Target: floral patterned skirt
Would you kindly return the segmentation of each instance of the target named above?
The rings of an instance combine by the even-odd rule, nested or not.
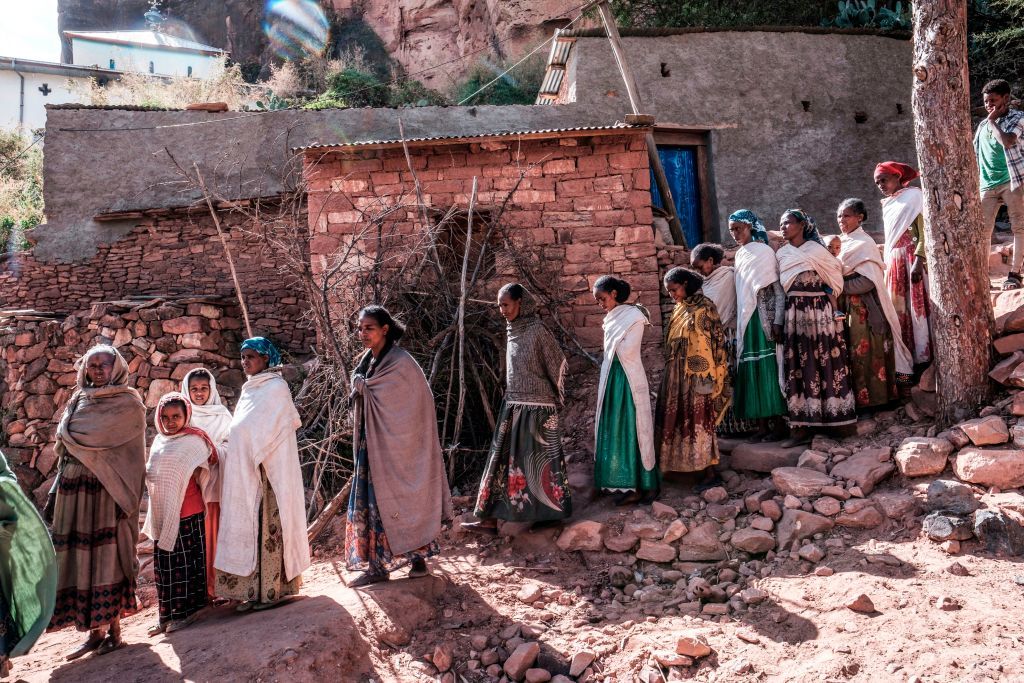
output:
[[[570,517],[572,512],[571,497],[561,443],[561,433],[557,411],[554,406],[504,402],[502,406],[480,487],[474,513],[479,518],[523,522],[553,521]]]
[[[345,553],[347,568],[351,571],[364,571],[374,574],[385,574],[399,569],[417,559],[423,559],[439,554],[439,546],[436,541],[416,550],[396,556],[392,553],[377,505],[366,447],[362,446],[356,455],[347,515],[345,542]],[[365,433],[361,442],[366,443]]]
[[[929,321],[929,301],[927,289],[927,277],[916,283],[912,281],[910,273],[915,259],[913,242],[909,229],[898,241],[886,257],[886,284],[896,310],[904,342],[912,353],[914,365],[924,365],[932,360],[931,340]]]
[[[886,323],[884,332],[877,332],[870,328],[863,296],[876,296],[873,291],[865,295],[847,295],[842,298],[847,315],[846,328],[849,352],[851,382],[858,408],[883,406],[899,398],[892,333]]]

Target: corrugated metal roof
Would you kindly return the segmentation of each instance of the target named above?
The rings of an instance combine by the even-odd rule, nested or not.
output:
[[[39,73],[72,76],[120,76],[123,72],[98,67],[30,60],[19,58],[0,56],[0,70],[7,70],[22,71],[32,73]]]
[[[740,27],[692,27],[642,28],[634,28],[620,27],[619,32],[621,37],[661,37],[692,34],[729,32],[800,33],[826,35],[830,34],[878,36],[899,39],[909,39],[913,34],[905,31],[891,31],[875,28],[846,28],[811,26],[762,26]],[[604,28],[590,28],[568,29],[561,31],[559,35],[567,38],[594,37],[606,38]]]
[[[492,138],[513,137],[523,135],[543,135],[547,134],[556,135],[563,133],[617,131],[645,131],[647,127],[635,126],[620,122],[605,126],[587,126],[556,128],[489,132],[466,135],[454,135],[415,137],[408,137],[404,139],[405,143],[410,144],[450,140]],[[363,148],[384,145],[402,144],[403,139],[397,138],[339,143],[317,143],[293,148],[293,151],[336,148]]]
[[[219,48],[194,41],[160,32],[147,30],[139,30],[137,31],[92,31],[88,32],[76,31],[65,31],[65,36],[99,42],[136,45],[148,47],[195,51],[218,54],[225,51]]]

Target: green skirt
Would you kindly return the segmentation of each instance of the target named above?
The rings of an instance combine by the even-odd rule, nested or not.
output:
[[[636,410],[627,376],[617,357],[610,368],[605,391],[596,443],[594,474],[596,488],[609,491],[652,491],[658,489],[660,484],[660,474],[657,467],[649,471],[644,469],[639,448],[636,423]]]
[[[756,309],[745,330],[743,350],[737,367],[734,403],[734,413],[741,419],[751,420],[768,418],[787,414],[787,407],[779,386],[779,378],[775,344],[767,339],[761,324],[759,313]]]

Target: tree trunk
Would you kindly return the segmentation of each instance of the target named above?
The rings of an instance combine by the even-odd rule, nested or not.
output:
[[[928,272],[931,303],[932,348],[936,369],[938,418],[944,426],[970,415],[991,396],[989,379],[993,318],[989,289],[987,254],[990,244],[980,237],[988,234],[983,222],[980,203],[978,167],[972,143],[966,39],[966,0],[918,0],[914,1],[914,82],[912,99],[916,145],[922,175]]]

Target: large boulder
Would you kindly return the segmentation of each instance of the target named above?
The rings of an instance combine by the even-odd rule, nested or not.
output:
[[[901,473],[909,477],[915,477],[932,475],[940,473],[945,469],[948,456],[953,452],[953,445],[945,439],[921,437],[914,437],[903,440],[895,455],[895,461]]]
[[[798,497],[806,497],[820,495],[822,487],[832,485],[835,481],[827,475],[812,469],[800,467],[783,467],[772,470],[772,480],[777,490],[784,495],[792,495]]]
[[[969,420],[958,425],[959,429],[966,435],[975,446],[998,445],[1006,443],[1009,439],[1009,431],[1005,420],[996,414],[990,416]]]
[[[746,528],[735,531],[730,538],[730,543],[737,549],[753,554],[760,554],[765,553],[774,548],[776,541],[774,536],[770,533],[763,531],[750,528]]]
[[[890,458],[891,448],[869,448],[858,452],[849,458],[834,466],[830,474],[834,477],[854,481],[861,489],[865,495],[870,493],[878,483],[894,471],[895,467]]]
[[[678,559],[683,562],[693,562],[714,561],[726,559],[727,555],[726,549],[719,539],[722,527],[711,520],[692,529],[678,542]]]
[[[788,448],[783,448],[774,443],[742,443],[734,448],[730,457],[730,465],[732,469],[767,473],[781,467],[796,467],[800,455],[804,452],[804,447]]]
[[[778,547],[784,549],[789,547],[792,543],[832,529],[834,525],[833,521],[826,517],[800,510],[786,509],[783,514],[781,519],[777,526],[778,538]]]
[[[961,450],[954,461],[954,473],[962,480],[977,484],[1005,489],[1010,489],[1024,486],[1024,450],[993,449],[989,450],[969,447]]]
[[[923,522],[923,531],[932,541],[941,542],[952,540],[960,541],[970,539],[973,535],[973,526],[970,519],[941,512],[934,512],[926,516]]]
[[[1017,556],[1024,555],[1024,529],[1020,522],[1019,516],[1002,511],[985,509],[976,511],[973,517],[973,531],[975,535],[986,547],[989,552],[999,555]]]
[[[970,514],[983,506],[977,499],[974,490],[969,486],[959,481],[948,479],[937,479],[928,486],[925,507],[929,512],[940,511],[946,511],[959,515]]]

